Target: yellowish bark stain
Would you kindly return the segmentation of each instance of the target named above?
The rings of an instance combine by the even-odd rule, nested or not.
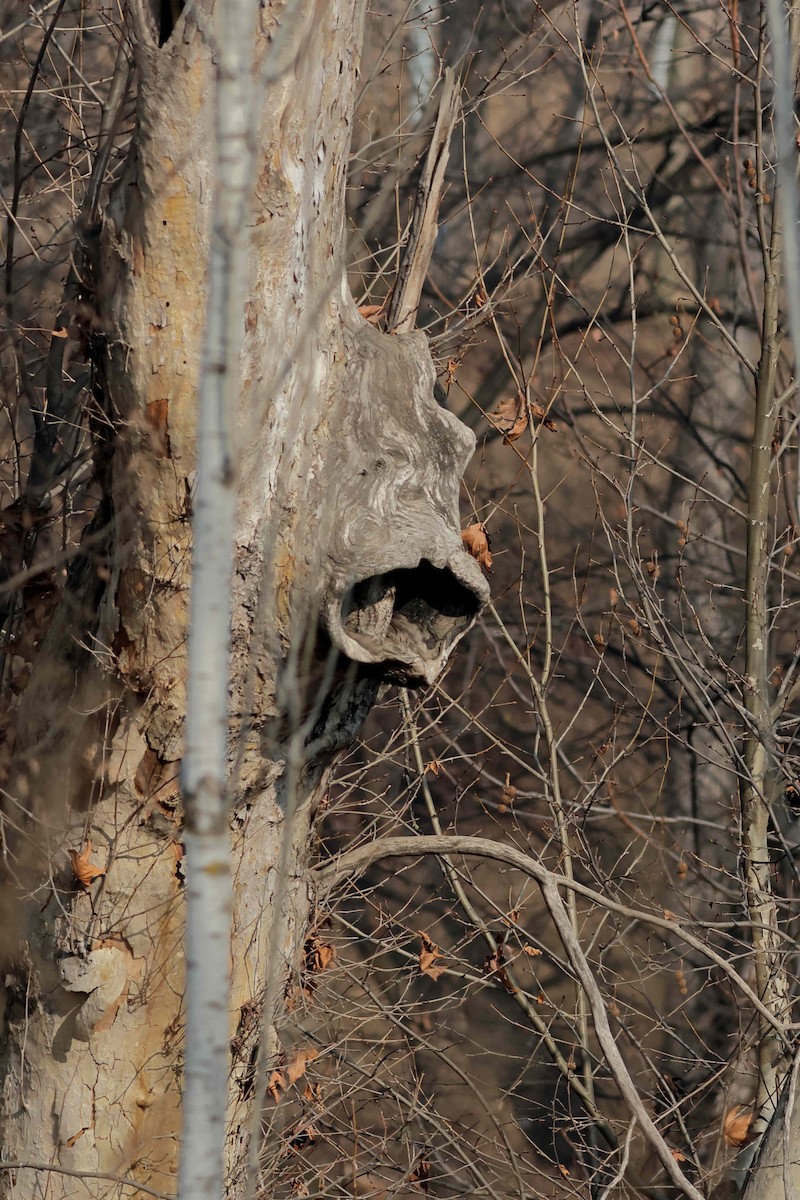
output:
[[[281,541],[276,551],[274,562],[274,566],[276,589],[276,613],[279,624],[285,631],[288,627],[290,614],[290,599],[295,576],[296,564],[295,556],[285,542]]]

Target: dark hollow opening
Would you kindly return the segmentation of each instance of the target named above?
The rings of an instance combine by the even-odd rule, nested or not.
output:
[[[436,568],[425,559],[416,568],[395,570],[359,581],[347,593],[342,604],[342,622],[347,632],[356,639],[369,637],[383,647],[389,656],[396,654],[402,659],[426,650],[432,658],[473,620],[480,608],[480,601],[476,594],[459,582],[449,570]]]

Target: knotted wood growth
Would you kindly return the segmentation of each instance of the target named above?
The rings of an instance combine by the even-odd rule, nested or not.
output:
[[[489,591],[474,560],[464,552],[458,530],[458,484],[474,448],[473,434],[433,399],[434,370],[424,333],[388,336],[364,325],[353,338],[353,391],[348,400],[348,412],[330,446],[331,502],[340,515],[333,526],[323,616],[333,644],[352,661],[378,665],[386,676],[404,683],[433,682],[456,640],[469,626]]]

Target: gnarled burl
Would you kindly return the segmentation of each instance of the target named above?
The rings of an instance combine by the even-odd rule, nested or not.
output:
[[[433,682],[456,640],[467,629],[489,592],[476,562],[465,553],[459,536],[458,490],[462,472],[475,447],[472,433],[453,415],[433,400],[434,374],[426,337],[421,333],[391,337],[364,325],[351,337],[354,391],[329,456],[333,485],[329,499],[338,513],[328,549],[329,562],[323,609],[325,623],[333,643],[352,661],[380,665],[384,677],[407,683]]]
[[[179,1135],[183,973],[181,808],[178,782],[182,740],[196,393],[209,239],[210,143],[205,100],[213,80],[214,4],[205,0],[187,6],[171,34],[141,0],[125,9],[138,72],[136,135],[108,207],[82,305],[96,309],[94,427],[103,503],[16,711],[14,822],[26,808],[31,821],[14,849],[20,941],[5,972],[6,1000],[2,1039],[2,1162],[40,1163],[0,1174],[0,1194],[55,1199],[76,1193],[75,1171],[96,1173],[88,1194],[103,1194],[99,1177],[124,1177],[166,1194],[174,1192]],[[304,877],[320,788],[339,748],[352,739],[382,683],[432,681],[488,594],[479,567],[460,547],[458,483],[473,447],[471,435],[433,399],[433,366],[424,335],[389,336],[361,320],[344,281],[344,200],[363,0],[326,0],[316,5],[260,4],[257,35],[263,57],[279,38],[289,66],[270,82],[253,120],[259,155],[247,230],[247,274],[242,298],[241,398],[233,436],[239,487],[231,676],[231,855],[234,866],[228,1196],[240,1193],[252,1119],[253,1066],[264,1029],[266,1056],[280,1049],[283,1006],[299,968],[311,903]],[[82,852],[90,840],[98,877],[87,890],[71,874],[69,851]],[[274,1004],[264,1013],[265,986],[271,978]]]

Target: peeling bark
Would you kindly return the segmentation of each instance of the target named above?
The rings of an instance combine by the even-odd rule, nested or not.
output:
[[[173,1193],[180,1117],[183,962],[183,859],[178,772],[182,750],[195,404],[209,238],[210,169],[205,104],[211,79],[213,30],[207,6],[199,4],[180,17],[168,40],[147,11],[131,8],[139,86],[137,137],[105,220],[93,272],[98,326],[98,396],[107,420],[98,428],[97,461],[106,496],[20,706],[15,748],[21,793],[41,846],[19,886],[25,945],[9,975],[3,1054],[3,1161],[49,1163],[55,1171],[21,1168],[0,1178],[0,1192],[22,1197],[70,1195],[75,1183],[57,1168],[125,1177]],[[301,868],[310,851],[319,791],[338,750],[352,739],[384,680],[421,683],[433,679],[487,596],[486,583],[458,537],[457,489],[473,438],[433,397],[434,371],[424,334],[384,335],[365,324],[347,292],[343,269],[344,188],[363,0],[331,0],[304,8],[295,27],[280,6],[260,9],[259,59],[267,81],[258,121],[259,168],[250,210],[246,289],[242,299],[241,394],[236,433],[239,448],[232,642],[231,835],[234,899],[231,981],[228,1194],[242,1193],[261,1064],[279,1048],[280,1015],[300,959],[311,904]],[[103,876],[83,888],[73,879],[66,850],[82,850],[89,835]],[[280,45],[281,69],[270,72],[270,48]]]

